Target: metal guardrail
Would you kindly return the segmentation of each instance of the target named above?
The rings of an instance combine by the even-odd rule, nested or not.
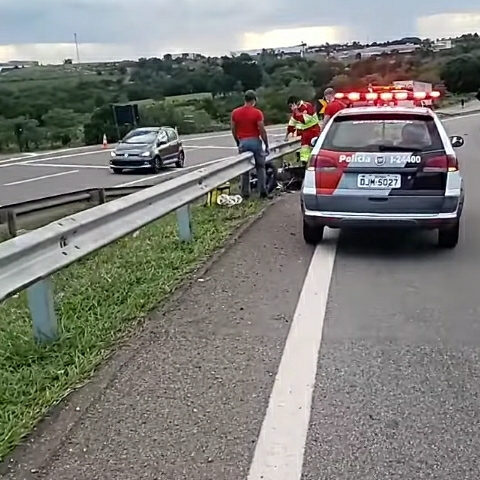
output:
[[[0,207],[0,225],[6,224],[8,233],[10,237],[15,237],[18,231],[17,224],[18,219],[37,213],[46,211],[60,207],[83,203],[95,205],[100,205],[111,199],[119,198],[134,193],[147,187],[147,185],[143,186],[119,187],[111,187],[95,189],[87,189],[39,198],[13,204],[4,205]]]
[[[50,276],[80,259],[126,236],[176,210],[180,241],[192,241],[190,204],[224,183],[252,169],[253,165],[253,157],[251,153],[244,153],[212,164],[112,201],[55,221],[45,226],[0,244],[0,302],[26,288],[29,307],[33,323],[34,336],[36,340],[41,342],[54,340],[58,338],[57,322],[54,307],[53,287]],[[296,140],[274,146],[269,160],[279,159],[285,155],[297,151],[300,142]]]
[[[66,193],[43,197],[16,203],[0,205],[0,225],[6,225],[9,237],[16,237],[18,230],[18,221],[25,218],[29,218],[40,212],[44,212],[66,206],[71,206],[77,204],[86,204],[92,206],[100,205],[110,200],[126,196],[152,186],[161,182],[164,182],[201,168],[202,167],[194,165],[185,168],[173,171],[167,171],[152,184],[147,184],[148,177],[143,185],[120,187],[90,188]],[[272,151],[281,152],[286,148],[291,148],[286,144],[274,145]],[[212,160],[212,164],[216,162]]]

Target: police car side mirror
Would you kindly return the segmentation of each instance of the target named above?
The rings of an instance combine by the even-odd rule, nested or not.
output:
[[[311,147],[315,147],[315,145],[319,137],[314,137],[311,141],[310,143]]]
[[[464,145],[464,141],[463,137],[459,136],[452,136],[451,138],[450,136],[450,141],[453,148],[458,148],[463,146]]]

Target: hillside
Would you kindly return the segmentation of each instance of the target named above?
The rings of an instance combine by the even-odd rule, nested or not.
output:
[[[395,80],[412,79],[444,84],[450,94],[470,94],[480,89],[480,38],[475,34],[453,39],[451,48],[436,51],[435,44],[429,40],[409,39],[383,44],[316,47],[316,52],[305,52],[301,55],[288,55],[265,50],[253,58],[245,53],[235,57],[205,58],[200,55],[143,59],[105,64],[76,65],[68,61],[58,66],[37,66],[1,71],[0,77],[0,151],[27,150],[85,143],[99,143],[105,132],[111,142],[118,138],[111,107],[113,103],[139,102],[141,112],[141,121],[146,124],[171,124],[184,133],[204,132],[224,127],[228,122],[230,110],[241,103],[241,92],[250,88],[258,90],[260,102],[269,123],[286,122],[288,114],[285,103],[287,95],[296,94],[306,99],[322,96],[325,86],[345,87],[387,83]],[[356,52],[353,59],[346,59],[337,54],[342,49]],[[413,42],[415,48],[406,53],[400,51],[405,42]],[[372,46],[384,48],[380,54],[371,56]]]

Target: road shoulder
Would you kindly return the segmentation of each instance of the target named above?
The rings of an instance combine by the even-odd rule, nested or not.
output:
[[[62,478],[66,480],[79,478],[130,479],[162,478],[220,480],[246,477],[290,324],[312,253],[300,238],[300,215],[297,195],[285,195],[267,210],[260,222],[256,222],[199,277],[163,310],[152,315],[139,335],[133,339],[97,374],[92,382],[70,397],[14,455],[4,478]]]

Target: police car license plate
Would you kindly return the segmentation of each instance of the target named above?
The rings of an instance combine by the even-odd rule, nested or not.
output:
[[[401,184],[401,175],[375,174],[359,174],[357,178],[357,186],[360,188],[370,188],[383,189],[400,188]]]

